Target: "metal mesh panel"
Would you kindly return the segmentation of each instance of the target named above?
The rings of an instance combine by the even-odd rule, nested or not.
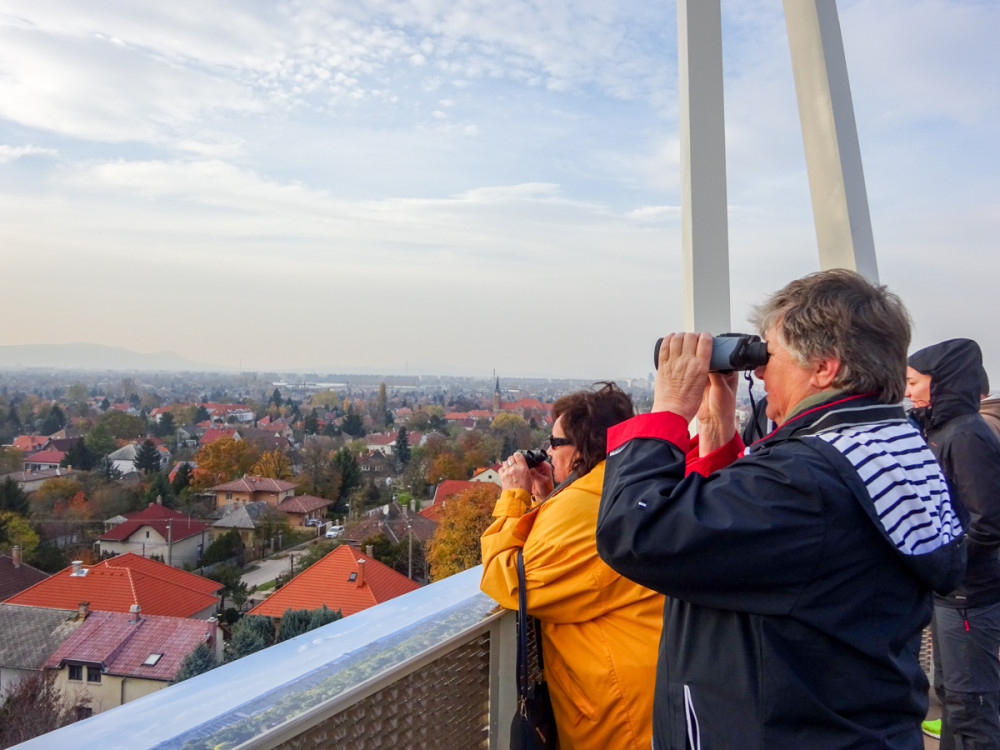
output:
[[[487,749],[489,742],[489,686],[490,640],[487,633],[462,646],[277,747],[293,750],[310,750],[314,748],[346,747],[359,750],[379,750],[390,747],[447,750]]]

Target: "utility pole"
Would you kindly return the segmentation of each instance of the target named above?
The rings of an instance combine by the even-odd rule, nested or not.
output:
[[[167,521],[168,538],[167,561],[167,565],[172,565],[172,518],[168,518]]]

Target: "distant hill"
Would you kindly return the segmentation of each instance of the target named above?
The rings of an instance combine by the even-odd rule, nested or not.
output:
[[[86,343],[72,343],[57,345],[0,345],[0,368],[13,369],[31,368],[93,370],[177,371],[219,371],[224,368],[188,360],[172,352],[166,351],[144,354],[122,348]]]

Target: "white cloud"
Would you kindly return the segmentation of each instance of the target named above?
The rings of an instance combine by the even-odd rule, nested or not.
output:
[[[39,147],[31,145],[21,146],[13,146],[0,144],[0,164],[9,163],[26,156],[40,156],[54,157],[59,154],[55,149]]]

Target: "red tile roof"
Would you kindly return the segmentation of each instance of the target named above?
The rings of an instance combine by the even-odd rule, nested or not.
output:
[[[126,521],[116,526],[98,538],[107,541],[124,541],[145,526],[149,526],[156,530],[164,539],[170,539],[174,542],[198,535],[207,530],[208,526],[185,515],[161,505],[153,503],[143,510],[125,514]],[[168,520],[172,523],[168,531]]]
[[[246,492],[250,493],[263,492],[281,493],[296,488],[299,484],[288,481],[256,476],[245,476],[245,477],[209,488],[211,491],[236,492]]]
[[[59,464],[65,458],[66,452],[55,450],[40,450],[25,458],[25,463],[44,463]]]
[[[444,507],[444,503],[436,503],[420,510],[418,514],[429,520],[439,523],[441,522]]]
[[[9,598],[8,603],[55,608],[73,609],[78,607],[80,602],[88,601],[92,610],[127,612],[132,604],[139,604],[144,613],[182,617],[190,617],[217,603],[219,599],[214,593],[221,587],[218,583],[202,577],[132,553],[127,553],[91,566],[80,566],[85,575],[72,575],[73,565]]]
[[[208,641],[216,624],[200,620],[142,614],[137,618],[127,613],[111,612],[92,612],[44,663],[46,668],[59,668],[64,661],[99,663],[107,674],[165,681],[171,680],[176,676],[185,657],[201,643]],[[152,654],[163,655],[152,665],[143,665]]]
[[[40,449],[50,442],[50,438],[46,436],[20,435],[13,440],[12,447],[25,452],[29,453]]]
[[[418,584],[385,565],[369,557],[351,546],[344,544],[301,573],[263,602],[252,609],[249,613],[281,617],[287,609],[318,609],[325,605],[332,610],[340,610],[345,617],[418,588]],[[364,580],[362,585],[357,584],[360,578],[359,565],[364,560]],[[353,573],[356,580],[350,580]]]
[[[454,496],[467,489],[472,488],[482,488],[482,482],[477,482],[457,480],[444,480],[438,487],[434,495],[433,504],[436,505],[450,497]]]
[[[216,427],[211,427],[205,431],[198,443],[203,446],[210,444],[223,437],[235,437],[238,431],[237,428],[231,427],[220,428]]]

